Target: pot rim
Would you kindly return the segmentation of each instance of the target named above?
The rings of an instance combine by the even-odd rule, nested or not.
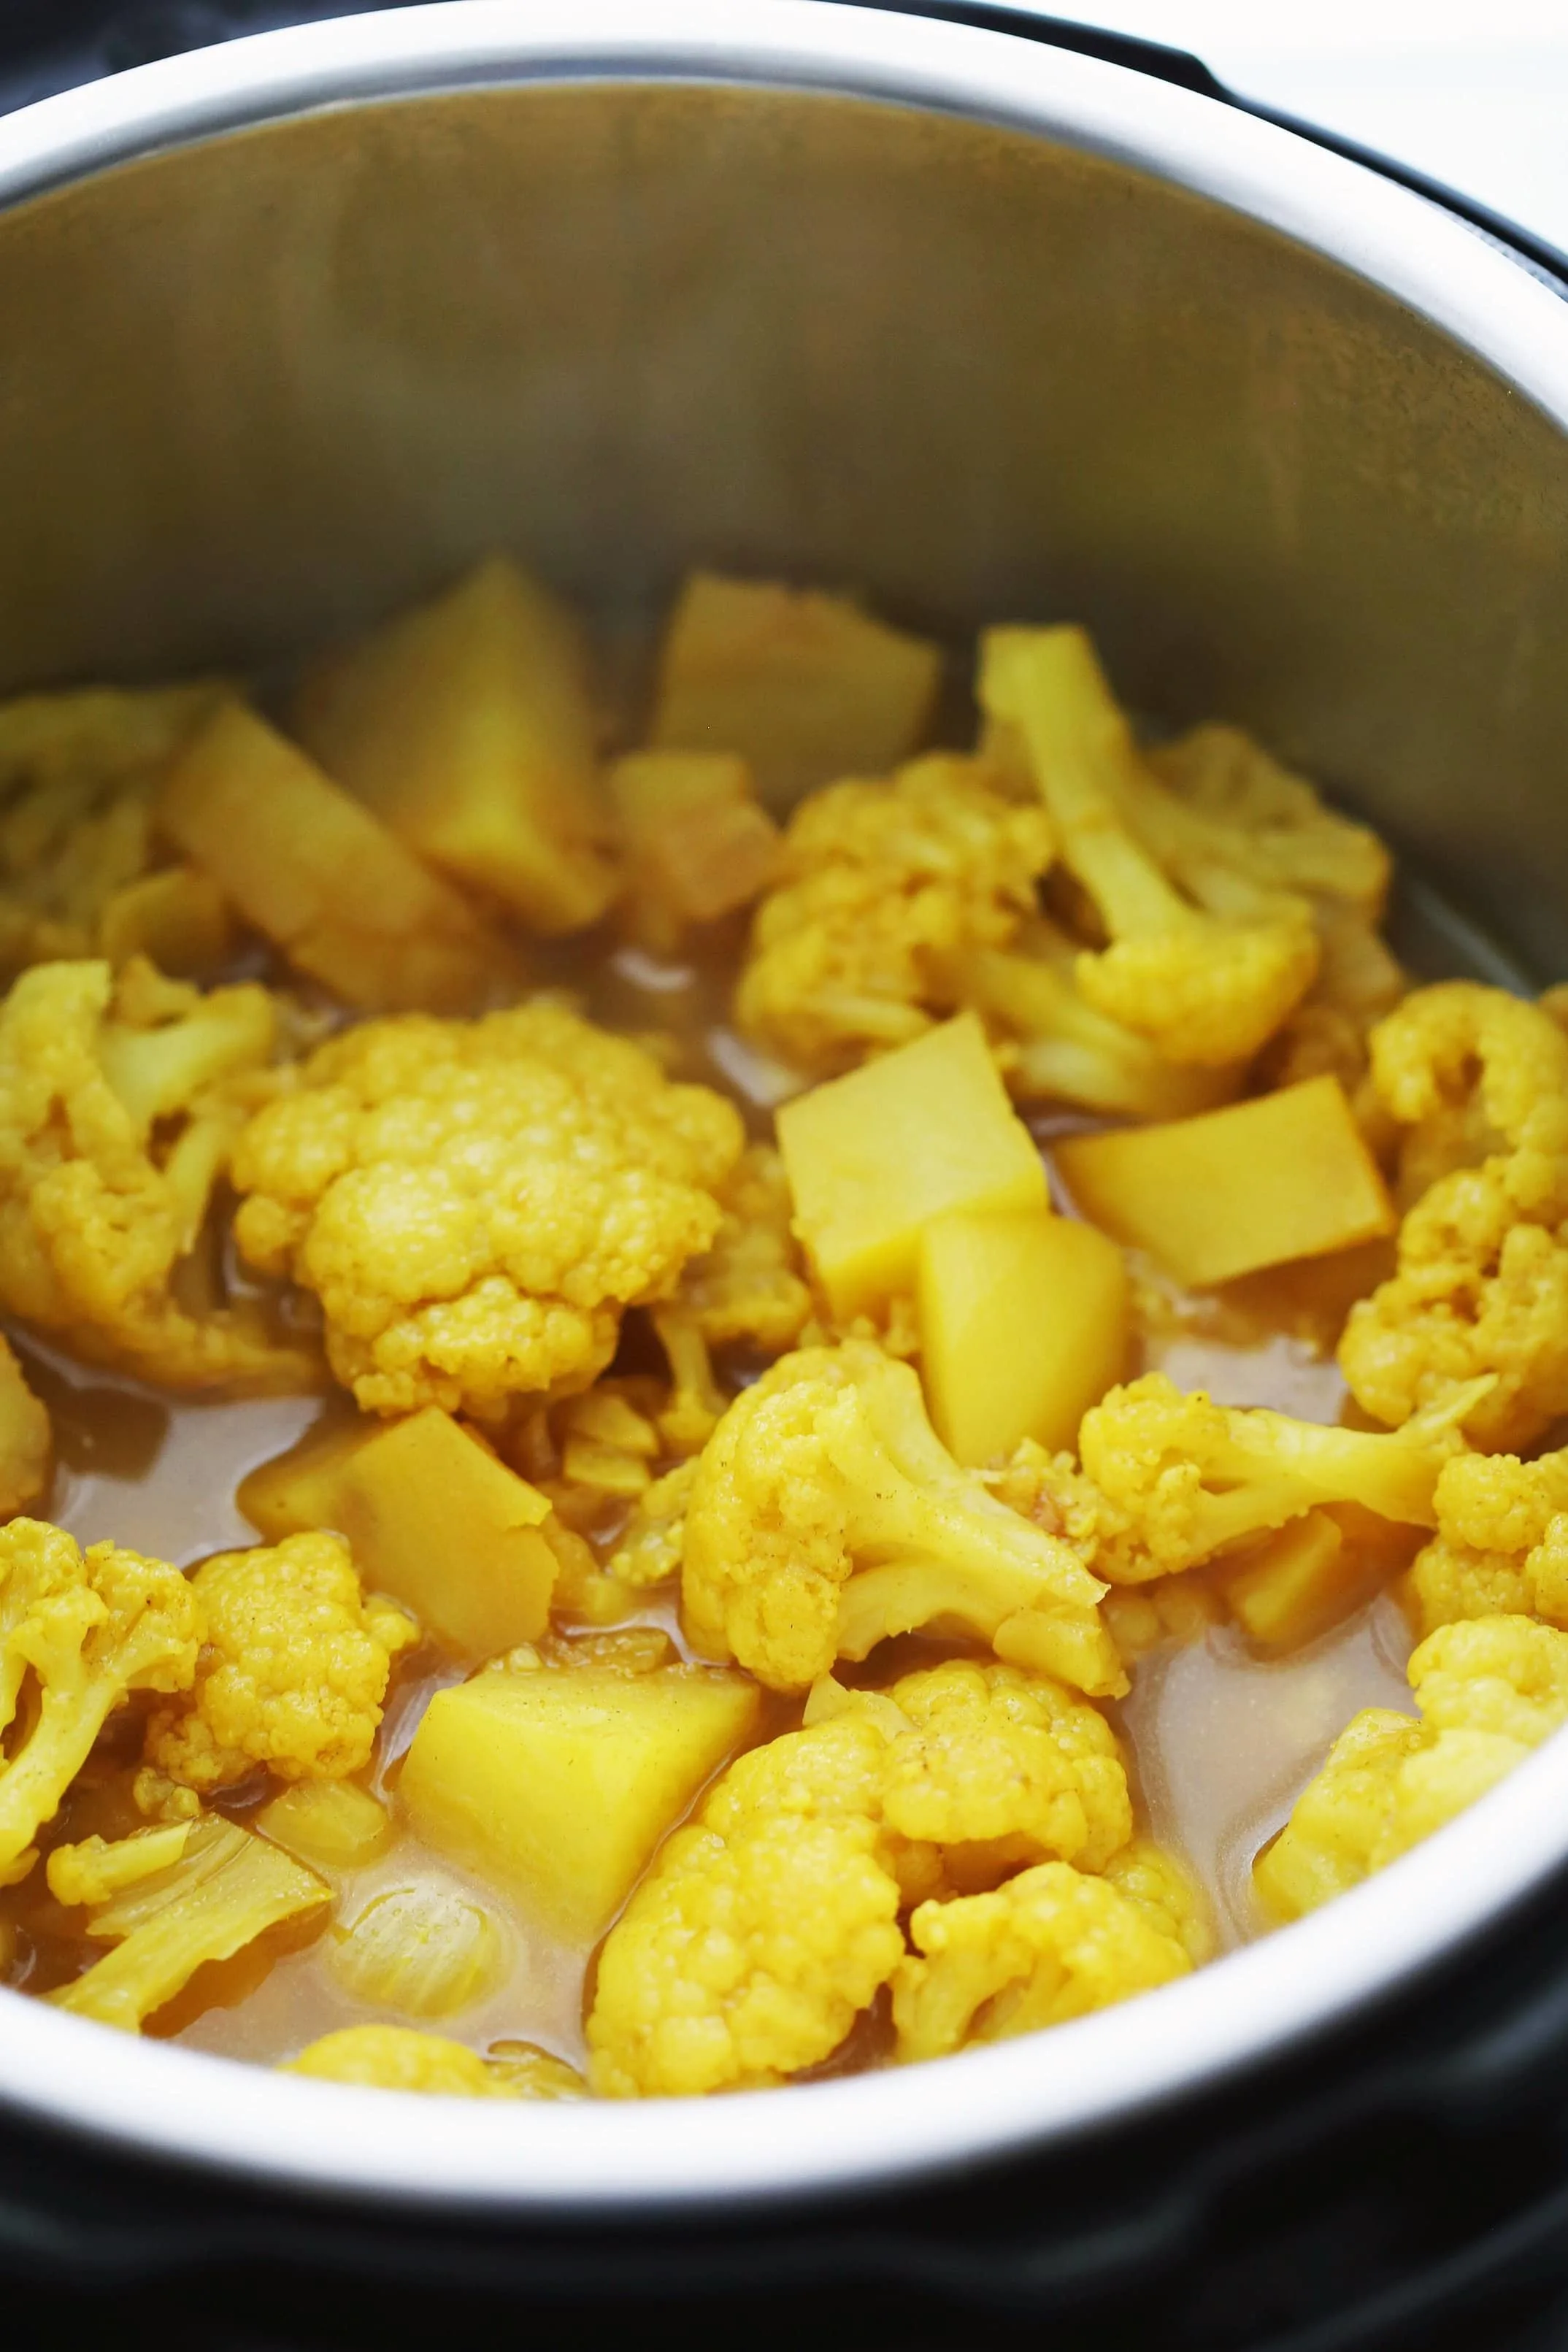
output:
[[[1068,2139],[1214,2085],[1352,2016],[1452,1953],[1568,1861],[1568,1739],[1560,1736],[1441,1835],[1320,1914],[1121,2008],[940,2064],[713,2100],[527,2106],[426,2100],[415,2135],[396,2131],[381,2094],[291,2078],[183,2048],[121,2036],[0,1989],[0,2097],[15,2109],[121,2146],[312,2193],[542,2216],[731,2207],[909,2181]],[[1100,60],[968,27],[810,0],[451,0],[239,39],[51,98],[0,121],[0,205],[9,205],[125,162],[309,110],[489,84],[704,81],[795,89],[958,114],[1088,150],[1204,194],[1322,253],[1431,320],[1568,429],[1568,306],[1488,241],[1422,198],[1267,122]]]

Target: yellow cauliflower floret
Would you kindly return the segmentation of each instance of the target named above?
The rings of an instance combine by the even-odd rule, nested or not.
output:
[[[1511,1455],[1460,1454],[1444,1464],[1436,1490],[1438,1535],[1417,1555],[1405,1587],[1421,1634],[1452,1621],[1501,1613],[1534,1615],[1568,1628],[1568,1449],[1525,1463]]]
[[[133,1690],[172,1693],[189,1688],[204,1625],[200,1602],[191,1584],[176,1569],[104,1541],[83,1552],[68,1534],[45,1523],[19,1517],[0,1530],[0,1886],[27,1874],[36,1832],[54,1816],[109,1717]],[[18,1719],[19,1701],[30,1675],[36,1696],[25,1717]]]
[[[855,1066],[866,1054],[907,1042],[955,1003],[956,962],[972,949],[1003,945],[1035,905],[1035,885],[1050,863],[1054,836],[1043,809],[1020,805],[995,790],[983,761],[938,753],[904,767],[891,782],[845,782],[816,793],[799,805],[785,835],[786,879],[760,904],[735,1000],[737,1023],[748,1035],[799,1069],[823,1076]]]
[[[1385,1709],[1366,1710],[1353,1719],[1295,1806],[1287,1826],[1255,1864],[1255,1883],[1266,1908],[1278,1918],[1293,1918],[1347,1890],[1460,1813],[1568,1720],[1568,1634],[1512,1613],[1443,1624],[1417,1647],[1409,1663],[1409,1679],[1421,1710],[1421,1722]]]
[[[494,2098],[512,2095],[501,2073],[491,2070],[476,2052],[440,2035],[389,2024],[364,2024],[338,2030],[316,2040],[279,2071],[349,2085],[445,2096]]]
[[[264,1271],[291,1274],[321,1299],[331,1367],[365,1410],[395,1414],[432,1403],[493,1423],[520,1394],[586,1386],[613,1355],[624,1307],[668,1296],[686,1263],[710,1246],[721,1217],[714,1194],[738,1160],[744,1139],[735,1109],[706,1088],[670,1084],[639,1047],[595,1027],[557,1001],[544,998],[470,1022],[415,1015],[369,1022],[321,1046],[305,1066],[299,1088],[260,1111],[241,1138],[232,1172],[244,1199],[235,1226],[242,1254]]]
[[[1405,1133],[1403,1191],[1419,1192],[1400,1225],[1396,1274],[1352,1310],[1340,1348],[1340,1365],[1357,1402],[1376,1419],[1394,1426],[1484,1375],[1493,1383],[1462,1416],[1466,1436],[1479,1448],[1516,1449],[1532,1444],[1568,1406],[1568,1036],[1539,1008],[1478,983],[1453,981],[1415,992],[1373,1032],[1372,1081],[1381,1107]]]
[[[977,691],[988,717],[1016,730],[1058,835],[1062,861],[1089,897],[1108,943],[1077,957],[1076,983],[1089,1006],[1152,1041],[1170,1061],[1218,1068],[1246,1061],[1268,1042],[1307,992],[1318,971],[1321,950],[1307,898],[1260,885],[1237,861],[1178,855],[1184,834],[1182,805],[1150,772],[1082,630],[1005,628],[985,633]]]
[[[263,1767],[286,1781],[340,1779],[368,1763],[394,1655],[418,1639],[412,1622],[388,1601],[364,1599],[347,1544],[335,1534],[321,1532],[290,1536],[276,1546],[215,1555],[190,1580],[205,1619],[205,1637],[189,1695],[153,1715],[144,1750],[150,1765],[171,1780],[205,1793],[236,1783]]]
[[[255,1092],[277,1083],[268,1068],[278,1027],[274,1002],[259,985],[221,989],[205,997],[133,963],[116,984],[105,961],[42,964],[21,975],[0,1007],[0,1307],[66,1339],[75,1354],[134,1371],[167,1388],[265,1391],[309,1386],[316,1375],[313,1357],[272,1339],[258,1314],[238,1306],[192,1312],[180,1290],[216,1182]]]
[[[1269,1410],[1217,1407],[1204,1393],[1183,1394],[1164,1374],[1152,1373],[1112,1391],[1082,1420],[1080,1440],[1084,1481],[1058,1474],[1069,1539],[1087,1551],[1096,1571],[1115,1582],[1135,1583],[1187,1570],[1322,1505],[1354,1503],[1394,1523],[1433,1527],[1437,1458],[1417,1437],[1366,1433],[1306,1423]]]
[[[946,2055],[970,2042],[994,2042],[1058,2024],[1162,1985],[1188,1972],[1191,1963],[1183,1942],[1162,1923],[1154,1907],[1134,1900],[1109,1880],[1085,1875],[1065,1862],[1051,1862],[1025,1872],[994,1892],[922,1905],[914,1912],[910,1930],[919,1955],[903,1959],[893,1982],[898,2057],[905,2063]]]
[[[812,1310],[812,1298],[804,1278],[802,1255],[792,1229],[793,1198],[781,1155],[773,1146],[758,1144],[749,1147],[719,1193],[721,1218],[710,1249],[689,1264],[681,1278],[677,1300],[710,1347],[745,1342],[767,1353],[779,1353],[795,1344]]]
[[[691,2095],[776,2083],[827,2058],[900,1964],[900,1885],[875,1811],[885,1740],[876,1724],[852,1715],[777,1739],[732,1764],[703,1804],[693,1824],[676,1832],[603,1947],[588,2032],[592,2087],[603,2096]]]
[[[138,692],[102,688],[25,696],[0,705],[0,971],[7,976],[32,962],[114,953],[113,934],[127,928],[120,918],[155,861],[151,803],[163,775],[210,711],[222,690],[199,684]]]
[[[1009,1868],[1055,1856],[1097,1871],[1131,1837],[1132,1819],[1126,1773],[1114,1732],[1100,1714],[1052,1679],[1007,1665],[954,1662],[903,1676],[886,1694],[910,1726],[891,1738],[883,1777],[881,1814],[890,1828],[910,1842],[942,1845],[947,1878],[957,1886],[992,1884]]]
[[[836,1657],[863,1658],[883,1637],[931,1625],[974,1634],[1016,1663],[1037,1665],[1099,1696],[1126,1687],[1120,1663],[1096,1610],[1102,1589],[1073,1551],[995,1500],[977,1475],[960,1469],[931,1432],[916,1374],[868,1340],[848,1340],[837,1348],[804,1349],[782,1360],[731,1406],[702,1455],[687,1509],[683,1548],[683,1612],[693,1643],[711,1656],[732,1656],[772,1688],[798,1691],[830,1671]]]
[[[9,1344],[0,1338],[0,1517],[7,1517],[39,1499],[46,1492],[51,1477],[53,1447],[52,1432],[47,1411],[28,1387],[20,1366]]]
[[[1382,916],[1393,866],[1387,847],[1375,832],[1325,807],[1311,784],[1290,772],[1241,730],[1211,721],[1146,752],[1147,766],[1167,791],[1157,805],[1164,828],[1157,846],[1176,876],[1200,888],[1215,866],[1242,872],[1265,889],[1298,892],[1352,911],[1373,924]]]
[[[1148,1838],[1139,1837],[1119,1849],[1103,1866],[1103,1876],[1184,1948],[1194,1968],[1203,1965],[1215,1955],[1216,1940],[1213,1919],[1204,1894],[1173,1856]]]

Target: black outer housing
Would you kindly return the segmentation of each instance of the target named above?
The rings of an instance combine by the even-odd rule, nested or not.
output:
[[[1418,2343],[1425,2352],[1559,2347],[1568,2335],[1568,1873],[1422,1980],[1282,2061],[1054,2153],[965,2169],[914,2190],[778,2201],[683,2219],[447,2220],[361,2199],[284,2193],[121,2153],[16,2117],[0,2118],[0,2294],[12,2336],[31,2318],[62,2340],[69,2319],[193,2349],[426,2341],[450,2326],[512,2328],[526,2315],[579,2342],[671,2329],[793,2346],[811,2328],[874,2343],[955,2344],[982,2326],[990,2343],[1080,2352],[1132,2345],[1161,2352],[1342,2352]],[[368,12],[348,0],[5,0],[0,11],[0,111],[181,49],[316,18]],[[1478,205],[1353,143],[1234,95],[1188,52],[1009,7],[952,0],[859,0],[1086,53],[1251,112],[1380,172],[1452,211],[1568,299],[1568,257]]]

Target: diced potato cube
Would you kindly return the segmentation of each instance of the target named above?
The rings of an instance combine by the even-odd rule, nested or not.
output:
[[[239,1489],[240,1506],[271,1541],[301,1529],[329,1526],[347,1538],[363,1580],[409,1608],[434,1640],[460,1656],[488,1659],[545,1631],[558,1562],[542,1528],[551,1513],[548,1500],[447,1414],[431,1406],[401,1421],[320,1436],[249,1475]]]
[[[232,943],[232,927],[225,898],[211,878],[194,866],[182,865],[153,872],[121,887],[106,902],[100,922],[100,945],[102,954],[118,966],[135,954],[146,955],[164,973],[181,977],[202,976],[220,965]]]
[[[934,1426],[959,1463],[976,1465],[1005,1456],[1026,1436],[1056,1450],[1075,1445],[1081,1417],[1122,1375],[1128,1339],[1128,1281],[1121,1250],[1094,1227],[1041,1210],[998,1213],[952,1213],[931,1221],[921,1234],[918,1297],[922,1378]]]
[[[1220,1590],[1232,1616],[1260,1648],[1289,1650],[1313,1640],[1352,1612],[1407,1566],[1423,1538],[1423,1530],[1395,1526],[1353,1503],[1310,1512],[1250,1549],[1237,1568],[1218,1573]]]
[[[220,709],[185,751],[164,782],[156,809],[161,829],[211,878],[237,909],[299,967],[365,1012],[422,1009],[448,1013],[470,1011],[517,982],[515,961],[459,894],[426,869],[401,841],[316,767],[304,753],[237,701]]]
[[[433,602],[397,617],[356,646],[326,663],[304,682],[293,716],[301,740],[328,774],[368,804],[400,838],[454,877],[496,897],[547,935],[584,927],[603,913],[616,889],[608,816],[598,776],[584,646],[573,620],[536,583],[497,556]]]
[[[1117,1239],[1149,1250],[1177,1280],[1194,1286],[1213,1285],[1289,1261],[1324,1255],[1393,1232],[1397,1219],[1382,1176],[1359,1130],[1337,1077],[1326,1076],[1184,1120],[1069,1139],[1056,1146],[1057,1162],[1079,1208]]]
[[[752,775],[744,761],[727,753],[647,751],[626,756],[611,768],[608,783],[625,841],[631,929],[643,944],[658,953],[672,950],[689,924],[708,922],[748,903],[770,885],[779,870],[784,837],[753,796]]]
[[[976,1018],[965,1014],[843,1077],[827,1082],[782,1106],[777,1116],[778,1139],[794,1194],[796,1226],[836,1315],[848,1316],[914,1286],[921,1231],[931,1219],[951,1211],[1041,1210],[1047,1203],[1046,1176],[1038,1151],[1008,1099]]]
[[[663,750],[732,751],[749,761],[768,804],[786,809],[805,792],[848,774],[879,775],[894,769],[916,746],[930,719],[940,679],[941,656],[936,646],[886,626],[844,598],[699,573],[688,580],[672,617],[661,663],[651,740]]]
[[[434,1696],[411,1745],[398,1786],[414,1828],[431,1846],[521,1897],[540,1919],[562,1934],[590,1942],[608,1925],[662,1838],[717,1767],[752,1732],[761,1695],[748,1679],[722,1670],[675,1665],[633,1678],[591,1669],[487,1675]]]

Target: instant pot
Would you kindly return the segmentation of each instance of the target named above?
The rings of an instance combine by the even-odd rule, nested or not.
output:
[[[13,5],[0,28],[12,111],[0,124],[0,687],[277,661],[413,596],[501,540],[601,615],[650,607],[693,559],[865,587],[886,611],[956,639],[998,613],[1087,620],[1133,703],[1176,721],[1223,711],[1362,806],[1472,922],[1471,961],[1538,982],[1568,973],[1568,263],[1472,206],[1239,103],[1184,55],[997,7],[859,8],[817,0],[471,0],[364,13],[186,0],[128,8]],[[1314,2352],[1370,2344],[1554,2342],[1568,2262],[1568,1740],[1558,1739],[1444,1835],[1325,1912],[1131,2007],[931,2067],[700,2103],[538,2108],[407,2102],[277,2077],[100,2029],[0,1992],[0,2271],[43,2312],[202,2344],[404,2336],[449,2325],[576,2326],[616,2304],[773,2341],[806,2326],[1049,2343]]]

